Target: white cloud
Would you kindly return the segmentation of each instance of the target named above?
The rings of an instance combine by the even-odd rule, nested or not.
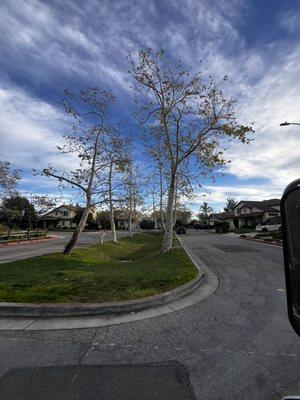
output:
[[[245,200],[259,200],[257,201],[265,200],[273,198],[280,198],[282,194],[282,190],[280,186],[275,186],[272,184],[244,184],[241,182],[240,184],[232,185],[207,185],[204,190],[198,191],[192,205],[192,209],[196,212],[198,211],[200,206],[205,200],[209,205],[213,207],[214,211],[222,211],[225,204],[227,198],[234,198],[238,201]]]
[[[280,15],[279,25],[285,29],[290,33],[293,33],[300,29],[300,11],[296,11],[291,9],[286,13]]]
[[[63,163],[63,159],[59,161],[56,158],[57,150],[56,146],[61,142],[61,135],[63,131],[67,126],[62,114],[48,103],[32,98],[21,90],[14,88],[6,88],[2,87],[0,90],[0,138],[1,158],[10,161],[17,168],[37,168],[52,160],[56,162]]]
[[[65,155],[63,156],[58,153],[57,146],[62,144],[62,133],[67,133],[70,128],[64,113],[45,102],[33,98],[21,90],[16,88],[0,87],[0,159],[9,161],[13,167],[23,170],[22,174],[24,177],[21,182],[20,188],[27,192],[38,193],[41,191],[45,193],[58,193],[56,180],[45,177],[31,175],[33,169],[40,171],[50,163],[58,170],[68,170],[74,167],[77,163],[76,158],[72,155]],[[65,192],[65,196],[68,196],[68,192]]]
[[[255,83],[250,82],[244,73],[244,89],[239,99],[239,107],[238,112],[243,122],[255,121],[255,139],[251,146],[239,145],[232,146],[228,152],[233,162],[228,167],[229,172],[241,178],[246,179],[254,177],[266,178],[274,185],[286,186],[291,180],[300,177],[300,132],[299,127],[279,127],[280,123],[286,121],[299,121],[300,97],[300,82],[298,78],[300,73],[300,65],[298,61],[300,57],[300,44],[278,49],[276,56],[272,56],[272,64],[269,57],[269,64],[264,60],[264,64],[269,66]],[[235,89],[239,90],[239,83]]]

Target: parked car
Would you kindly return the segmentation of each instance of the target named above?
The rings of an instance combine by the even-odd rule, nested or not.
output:
[[[183,226],[179,226],[178,228],[177,226],[176,233],[179,234],[186,234],[186,230]]]
[[[269,222],[270,223],[260,224],[256,226],[256,231],[259,232],[269,232],[280,231],[281,229],[281,224],[277,224]]]

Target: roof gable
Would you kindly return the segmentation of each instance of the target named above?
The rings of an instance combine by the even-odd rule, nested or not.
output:
[[[236,205],[234,209],[239,208],[240,208],[241,205],[255,208],[265,212],[268,212],[279,211],[271,207],[281,204],[279,199],[270,199],[272,200],[254,201],[242,200]]]

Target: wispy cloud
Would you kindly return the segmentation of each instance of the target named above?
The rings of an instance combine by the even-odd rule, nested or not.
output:
[[[280,16],[279,22],[280,26],[284,28],[287,32],[292,33],[294,33],[300,30],[300,11],[296,11],[292,9],[289,10],[289,11],[285,13],[281,13]]]

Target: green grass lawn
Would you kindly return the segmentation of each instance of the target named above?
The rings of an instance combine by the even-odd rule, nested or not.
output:
[[[183,249],[177,248],[162,256],[160,253],[162,234],[142,233],[135,235],[131,240],[129,237],[120,239],[119,244],[107,243],[77,249],[69,256],[56,253],[8,263],[0,264],[0,301],[17,302],[32,302],[36,303],[51,302],[101,302],[140,298],[160,293],[181,285],[191,280],[197,275],[197,271]],[[125,263],[124,260],[131,260]]]

